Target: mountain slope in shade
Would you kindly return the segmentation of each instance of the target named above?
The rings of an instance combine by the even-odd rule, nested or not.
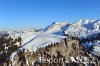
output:
[[[81,37],[81,41],[83,42],[81,42],[84,47],[87,51],[88,52],[96,56],[100,57],[100,32],[95,32],[90,34],[89,34],[86,36]]]

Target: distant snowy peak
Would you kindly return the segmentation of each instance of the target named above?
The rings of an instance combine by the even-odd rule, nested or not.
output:
[[[65,30],[65,33],[70,35],[75,36],[80,36],[78,37],[82,36],[86,36],[87,34],[100,31],[100,20],[91,20],[85,19],[87,20],[81,19],[83,20],[79,20],[75,22],[72,24],[71,24],[67,22],[54,22],[50,25],[44,29],[40,30],[35,29],[33,28],[29,28],[16,31],[17,30],[12,30],[10,31],[9,29],[8,33],[7,31],[3,33],[3,32],[0,33],[1,35],[5,33],[6,33],[6,32],[11,35],[11,36],[16,34],[20,36],[22,35],[20,34],[24,35],[23,34],[27,35],[25,34],[30,34],[30,33],[34,34],[34,32],[37,33],[38,32],[48,34],[46,33],[51,34],[58,35],[62,36],[64,33],[63,33]]]
[[[0,31],[0,36],[2,36],[9,33],[6,32],[8,31]]]
[[[80,20],[74,23],[70,26],[68,28],[65,32],[67,34],[69,34],[75,36],[82,36],[87,35],[87,34],[92,32],[99,31],[100,29],[100,20]]]
[[[21,37],[22,39],[24,35],[25,38],[28,34],[28,36],[31,34],[33,34],[37,32],[37,30],[33,28],[29,28],[25,29],[15,30],[10,30],[6,32],[9,34],[9,37],[16,38]]]
[[[70,25],[69,23],[65,22],[53,22],[51,25],[44,29],[46,30],[43,30],[47,33],[52,33],[57,35],[62,34],[63,31],[67,29]]]
[[[24,29],[21,31],[26,32],[37,32],[37,29],[33,28],[26,28],[28,29]]]

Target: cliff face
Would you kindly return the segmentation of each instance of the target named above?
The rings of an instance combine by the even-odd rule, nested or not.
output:
[[[53,55],[57,56],[57,52],[60,52],[60,54],[66,57],[70,56],[70,55],[73,51],[77,51],[79,48],[80,50],[79,45],[79,41],[78,40],[66,39],[67,42],[66,45],[64,40],[56,44],[54,44],[56,45],[52,47],[48,47],[49,51],[49,53],[52,57]]]

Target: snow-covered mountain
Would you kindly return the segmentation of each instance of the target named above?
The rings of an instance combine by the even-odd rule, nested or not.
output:
[[[41,31],[40,30],[28,29],[17,31],[10,31],[6,32],[10,35],[9,36],[14,38],[21,37],[22,38],[22,42],[20,50],[22,48],[23,48],[27,49],[31,51],[33,50],[34,51],[39,47],[43,47],[48,45],[49,44],[59,42],[64,38],[63,33],[64,29],[65,31],[68,26],[65,26],[69,24],[67,23],[54,23],[47,28]],[[56,33],[57,31],[58,33]],[[57,34],[59,33],[59,35]],[[62,37],[61,35],[62,33]]]
[[[8,34],[7,31],[0,31],[0,36],[7,34]]]
[[[22,39],[22,41],[21,48],[19,49],[26,48],[24,49],[29,49],[31,51],[35,51],[38,47],[42,47],[47,46],[47,45],[52,43],[59,42],[64,39],[64,31],[66,35],[67,34],[68,34],[72,36],[76,36],[80,38],[81,37],[86,37],[90,34],[93,34],[97,32],[100,32],[100,20],[80,20],[75,22],[71,24],[70,24],[66,22],[62,23],[64,22],[57,23],[59,22],[55,22],[53,23],[49,26],[44,29],[41,30],[43,31],[39,31],[34,29],[33,28],[20,31],[9,31],[6,33],[10,34],[8,35],[14,38],[19,37],[23,38]]]
[[[100,50],[99,52],[100,48],[100,36],[99,38],[100,34],[100,20],[80,20],[78,21],[77,21],[72,24],[71,23],[71,27],[70,25],[67,30],[66,29],[65,33],[72,36],[78,37],[84,42],[83,45],[87,51],[96,56],[100,56]]]
[[[57,35],[63,35],[63,31],[67,29],[70,25],[69,23],[65,22],[60,23],[58,22],[54,22],[49,26],[44,29],[45,34],[46,33],[51,33]]]
[[[72,26],[69,26],[67,30],[64,32],[67,34],[80,37],[80,36],[84,36],[90,33],[96,32],[100,31],[100,20],[81,20],[77,21],[74,23],[70,25]]]
[[[80,20],[75,22],[71,24],[70,24],[66,22],[56,22],[52,23],[52,24],[41,31],[39,31],[33,28],[21,30],[19,31],[9,31],[6,33],[10,34],[8,35],[14,38],[15,37],[16,38],[17,37],[21,37],[23,42],[22,43],[23,46],[24,44],[28,45],[32,44],[34,47],[36,43],[37,47],[42,45],[45,44],[55,42],[57,42],[56,39],[59,41],[58,39],[62,39],[63,38],[60,38],[64,36],[64,32],[65,30],[65,34],[70,34],[68,35],[74,36],[83,37],[88,35],[92,33],[99,32],[100,30],[100,20]]]
[[[71,24],[67,22],[54,22],[50,25],[44,29],[42,29],[42,31],[37,30],[33,28],[21,30],[19,31],[8,31],[8,34],[14,34],[12,35],[16,34],[20,34],[23,35],[24,33],[24,35],[29,33],[33,33],[34,35],[35,31],[37,33],[41,33],[50,34],[63,36],[63,32],[65,31],[65,33],[70,35],[73,36],[79,36],[77,37],[85,36],[91,33],[99,32],[100,30],[100,20],[79,20]]]
[[[0,37],[2,41],[1,43],[2,47],[2,48],[6,48],[7,50],[7,48],[14,49],[13,47],[15,47],[15,50],[11,52],[11,54],[7,59],[10,57],[10,60],[13,61],[13,59],[17,54],[21,50],[26,49],[30,51],[30,53],[34,51],[34,52],[37,51],[38,48],[42,48],[46,47],[51,44],[55,44],[61,42],[63,39],[66,40],[71,37],[77,38],[80,40],[76,40],[80,43],[81,43],[82,47],[86,48],[85,49],[85,52],[88,52],[91,56],[91,54],[95,56],[100,57],[100,20],[81,20],[77,21],[71,24],[67,22],[55,22],[50,25],[44,29],[40,30],[39,30],[32,28],[25,29],[21,30],[12,30],[4,31],[0,31]],[[6,46],[6,45],[4,41],[6,40],[6,43],[9,39],[8,46]],[[4,54],[3,53],[3,51],[0,51],[0,55]],[[15,45],[10,46],[11,43]],[[19,40],[19,43],[18,40],[19,38],[20,40],[21,37],[21,41]],[[3,37],[1,36],[6,36],[8,37]],[[67,42],[63,43],[63,44],[67,44],[65,43]],[[17,44],[17,49],[16,47]],[[59,47],[58,50],[60,47],[59,45]],[[5,45],[6,47],[4,47]],[[72,48],[71,46],[70,48]],[[71,40],[70,41],[71,43]],[[13,43],[14,42],[16,43]]]

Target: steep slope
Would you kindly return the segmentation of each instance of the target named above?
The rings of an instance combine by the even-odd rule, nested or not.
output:
[[[61,41],[64,37],[60,36],[52,35],[53,34],[48,34],[40,33],[42,34],[37,34],[33,35],[33,39],[32,37],[30,41],[29,39],[26,43],[24,41],[22,44],[22,48],[29,49],[27,50],[33,51],[31,50],[35,51],[38,47],[43,47],[48,45],[49,44]]]
[[[94,33],[96,32],[92,33],[86,36],[81,38],[81,42],[84,47],[86,50],[88,52],[96,56],[100,57],[100,32],[98,32]]]
[[[71,25],[69,23],[65,22],[60,23],[56,22],[52,23],[51,25],[44,29],[44,32],[47,33],[51,33],[57,35],[63,35],[63,31],[66,30],[67,30],[67,28]]]
[[[96,32],[100,31],[100,20],[80,20],[74,23],[69,27],[68,28],[65,32],[67,34],[74,36],[76,36],[81,37],[79,36],[84,36],[92,32]]]

